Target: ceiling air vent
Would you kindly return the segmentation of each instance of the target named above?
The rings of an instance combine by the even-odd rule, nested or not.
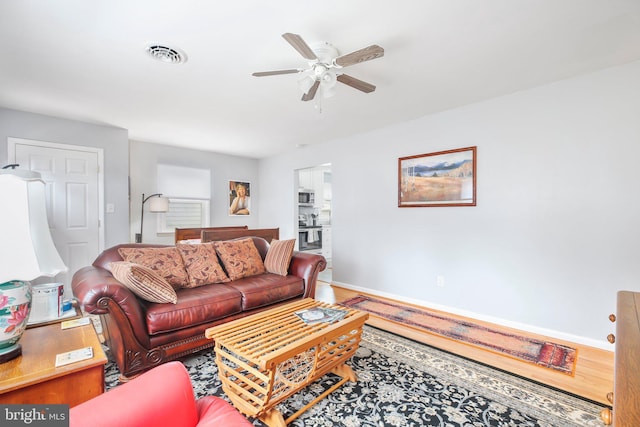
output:
[[[178,49],[156,44],[147,47],[146,50],[149,55],[155,59],[167,63],[176,64],[180,64],[186,62],[187,58],[185,53]]]

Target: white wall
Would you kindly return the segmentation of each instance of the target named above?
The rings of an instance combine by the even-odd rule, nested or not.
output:
[[[127,181],[129,165],[128,148],[128,133],[127,129],[92,124],[4,108],[0,108],[0,166],[7,165],[7,138],[11,137],[29,139],[73,145],[95,147],[104,149],[104,186],[105,204],[109,203],[115,205],[115,212],[104,215],[105,221],[105,247],[107,248],[127,240],[128,236],[129,209],[128,204],[128,185]]]
[[[210,218],[212,226],[247,225],[253,228],[257,227],[259,222],[260,206],[256,199],[259,197],[261,186],[258,177],[258,160],[209,152],[187,149],[139,141],[130,141],[130,160],[132,167],[130,172],[131,184],[131,224],[128,240],[134,242],[134,235],[140,231],[141,196],[143,192],[148,195],[158,192],[156,183],[157,177],[157,165],[162,164],[210,170],[211,181],[210,185],[211,191]],[[230,180],[237,180],[251,183],[252,200],[250,216],[228,216],[229,203],[228,186]],[[174,233],[161,235],[157,234],[157,214],[148,212],[148,202],[145,207],[143,238],[144,243],[174,244]]]
[[[606,317],[615,310],[616,291],[624,289],[640,291],[639,232],[640,204],[637,165],[640,154],[640,63],[637,62],[434,115],[376,131],[301,149],[260,161],[262,213],[260,220],[262,226],[280,226],[284,232],[294,229],[294,169],[331,162],[333,174],[333,281],[373,292],[559,337],[612,349],[603,339],[614,329]],[[477,207],[397,208],[397,157],[472,146],[477,146]],[[435,286],[437,275],[445,276],[445,288]]]
[[[116,213],[106,215],[106,247],[131,240],[139,228],[140,194],[155,192],[156,164],[161,163],[211,169],[212,193],[211,225],[248,225],[252,227],[280,227],[282,238],[294,237],[296,191],[295,170],[331,162],[333,186],[332,215],[334,280],[347,286],[430,306],[612,349],[603,339],[613,329],[606,316],[615,310],[615,293],[622,289],[640,291],[638,254],[640,203],[637,196],[637,160],[640,156],[640,63],[636,62],[375,131],[285,153],[261,161],[141,142],[131,141],[130,160],[126,130],[0,108],[0,163],[6,164],[7,136],[105,148],[105,202],[116,204]],[[478,207],[397,208],[397,157],[470,146],[478,146]],[[251,181],[253,214],[249,217],[228,217],[227,180]],[[173,237],[156,237],[154,214],[145,213],[145,242],[173,242]],[[129,161],[135,166],[131,168],[131,227],[127,207]],[[445,276],[445,288],[435,286],[437,275]]]

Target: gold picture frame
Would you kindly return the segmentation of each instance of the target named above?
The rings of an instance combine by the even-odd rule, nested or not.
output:
[[[476,156],[477,146],[469,147],[398,158],[398,207],[435,207],[458,206],[476,206]]]

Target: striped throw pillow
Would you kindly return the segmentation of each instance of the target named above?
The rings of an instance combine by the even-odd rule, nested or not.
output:
[[[185,269],[181,255],[175,247],[129,247],[127,248],[119,248],[118,251],[123,260],[147,267],[151,269],[160,276],[170,283],[175,290],[185,286],[189,284],[187,271]]]
[[[295,239],[285,240],[274,240],[271,241],[270,246],[264,261],[264,265],[267,272],[284,276],[288,274],[289,265],[292,257],[295,244]]]
[[[177,303],[177,295],[174,289],[166,280],[151,269],[147,267],[133,263],[124,261],[110,262],[110,268],[114,277],[138,296],[143,299],[151,302],[160,303]]]

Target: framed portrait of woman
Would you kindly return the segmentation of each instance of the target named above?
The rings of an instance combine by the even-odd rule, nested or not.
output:
[[[251,214],[251,185],[249,182],[241,181],[229,181],[229,216],[246,216]]]

